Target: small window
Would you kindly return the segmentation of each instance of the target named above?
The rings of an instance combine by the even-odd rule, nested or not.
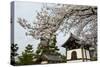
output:
[[[75,51],[74,50],[71,54],[71,60],[77,60],[77,52]]]

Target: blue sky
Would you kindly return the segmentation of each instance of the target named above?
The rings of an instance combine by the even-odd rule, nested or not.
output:
[[[17,1],[15,3],[15,18],[14,16],[15,21],[14,19],[15,25],[14,31],[15,37],[14,42],[18,44],[19,48],[18,53],[21,53],[27,45],[28,44],[32,44],[35,51],[40,41],[39,40],[35,40],[34,38],[30,36],[26,36],[25,33],[26,32],[28,31],[26,30],[20,26],[17,22],[18,17],[25,18],[27,20],[29,20],[27,21],[31,23],[35,20],[36,12],[36,11],[40,11],[41,7],[42,7],[43,3],[39,3],[29,2],[23,2],[19,1],[21,2]],[[57,36],[57,45],[60,50],[59,52],[62,54],[65,54],[65,49],[62,47],[61,47],[63,43],[67,40],[68,36],[69,35],[64,36],[64,33],[60,32]]]

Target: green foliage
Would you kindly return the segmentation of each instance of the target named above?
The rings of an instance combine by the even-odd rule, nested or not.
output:
[[[58,49],[59,50],[57,46],[56,45],[56,41],[57,43],[56,39],[56,35],[53,34],[50,39],[49,44],[49,52],[52,53],[57,53]]]
[[[13,65],[17,64],[15,60],[15,56],[16,58],[18,55],[17,50],[18,52],[18,48],[17,44],[11,44],[11,64]]]
[[[50,38],[48,43],[47,46],[39,46],[37,49],[36,53],[39,55],[46,54],[44,53],[49,54],[55,53],[59,50],[58,47],[56,45],[56,41],[57,43],[56,39],[56,35],[52,35],[51,38]],[[40,45],[42,45],[41,42]]]
[[[33,59],[35,55],[34,56],[32,45],[28,44],[29,45],[25,47],[25,51],[21,53],[23,54],[20,56],[18,56],[19,62],[19,64],[24,65],[34,64]]]
[[[97,61],[97,57],[91,57],[91,61]]]
[[[66,62],[66,56],[65,55],[61,55],[61,57],[63,60],[63,62]]]
[[[36,51],[36,55],[38,55],[36,57],[38,61],[40,57],[41,59],[41,55],[46,54],[52,54],[58,56],[59,56],[64,60],[61,62],[66,62],[66,57],[64,55],[60,55],[62,54],[57,51],[59,50],[58,47],[56,45],[56,41],[57,43],[56,39],[56,35],[52,35],[51,38],[50,38],[48,43],[47,46],[39,46],[38,47]],[[39,44],[41,45],[41,43]]]

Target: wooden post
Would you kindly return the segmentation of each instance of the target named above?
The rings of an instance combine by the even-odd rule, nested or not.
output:
[[[67,46],[66,48],[66,64],[67,62]]]
[[[86,50],[85,48],[85,54],[86,60],[87,62],[87,57]]]
[[[84,56],[83,49],[83,45],[81,48],[82,54],[82,59],[84,63]]]

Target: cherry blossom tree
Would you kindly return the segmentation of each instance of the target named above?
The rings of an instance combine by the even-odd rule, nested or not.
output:
[[[41,7],[41,11],[37,12],[36,19],[33,23],[28,23],[28,21],[24,19],[20,18],[18,18],[18,22],[23,28],[27,30],[27,31],[26,35],[30,35],[36,39],[38,39],[45,40],[45,44],[48,44],[50,39],[53,35],[58,34],[57,31],[64,32],[66,35],[69,32],[73,32],[73,34],[74,34],[82,39],[86,44],[90,44],[97,49],[97,7],[95,6],[90,6],[78,5],[74,5],[58,4],[46,4],[42,9]]]

